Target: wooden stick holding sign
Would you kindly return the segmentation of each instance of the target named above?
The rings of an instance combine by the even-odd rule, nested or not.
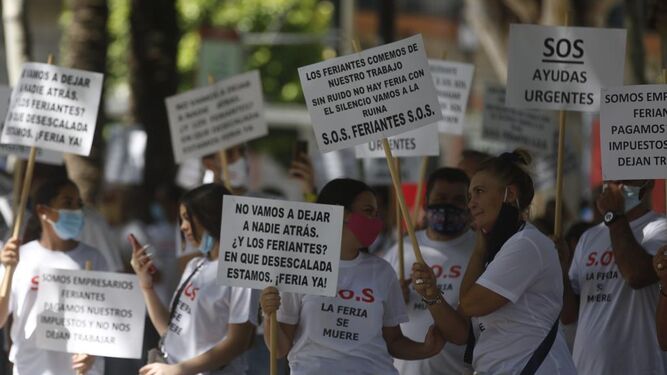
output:
[[[402,284],[405,280],[405,260],[404,256],[403,225],[401,212],[400,207],[398,203],[398,196],[399,192],[397,189],[395,192],[396,222],[397,235],[398,257],[399,272],[398,276]],[[400,159],[395,157],[395,162],[396,168],[399,172],[401,170],[400,165]]]
[[[34,168],[37,150],[35,146],[32,146],[30,152],[25,173],[20,197],[18,207],[15,207],[15,212],[12,235],[12,238],[19,238],[20,234],[21,226],[29,194],[31,187]],[[15,266],[7,267],[0,288],[0,298],[6,298],[11,288],[11,282],[15,270]],[[54,58],[52,54],[49,54],[47,62],[49,64],[53,64]]]
[[[383,138],[382,141],[386,159],[389,167],[393,185],[397,192],[397,200],[408,232],[417,262],[426,264],[422,256],[415,233],[411,217],[407,207],[400,183],[400,171],[396,170],[396,166],[393,162],[393,158],[389,142],[388,142],[387,138]]]
[[[229,175],[228,166],[226,154],[226,150],[224,148],[218,152],[218,156],[220,161],[222,174],[222,182],[224,187],[232,193],[231,185],[230,187],[229,180],[230,182]],[[209,85],[213,85],[215,83],[215,79],[210,73],[208,76],[208,81]]]
[[[421,162],[419,172],[419,177],[416,194],[415,203],[413,210],[413,222],[417,222],[419,218],[420,209],[421,209],[423,191],[424,187],[424,181],[426,177],[426,173],[428,166],[429,156],[423,156]]]
[[[559,114],[559,129],[557,155],[557,164],[556,187],[555,209],[554,228],[554,238],[557,240],[561,239],[562,233],[562,213],[563,199],[562,195],[563,185],[563,179],[564,149],[566,125],[566,111],[560,109]],[[569,12],[566,12],[564,16],[564,22],[563,26],[568,26],[569,22]]]
[[[278,361],[276,356],[278,345],[278,329],[277,312],[275,312],[270,315],[270,375],[278,375]]]

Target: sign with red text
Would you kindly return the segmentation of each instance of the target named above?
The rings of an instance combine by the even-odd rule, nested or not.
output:
[[[263,99],[259,72],[255,70],[219,81],[211,85],[200,88],[167,98],[166,102],[175,161],[179,164],[190,158],[199,158],[265,135],[269,132],[264,114]]]
[[[667,85],[641,85],[606,88],[602,90],[602,102],[600,110],[600,139],[603,180],[663,179],[667,177]]]
[[[224,285],[263,289],[269,286],[274,286],[281,291],[330,296],[335,296],[337,285],[343,222],[343,207],[339,206],[296,202],[225,195],[223,200],[218,273],[218,281]]]
[[[598,111],[600,107],[600,87],[611,87],[623,85],[626,38],[626,30],[620,29],[543,26],[523,24],[511,24],[510,31],[506,104],[510,107],[553,110]]]
[[[36,346],[41,349],[72,353],[83,353],[100,356],[124,358],[141,358],[144,328],[145,305],[137,276],[126,274],[92,271],[55,269],[45,268],[40,272],[38,293],[34,308],[37,310]]]
[[[9,107],[0,139],[0,143],[30,146],[85,156],[89,155],[95,131],[103,81],[103,74],[39,63],[26,63],[12,95]]]
[[[407,157],[430,156],[435,156],[439,155],[439,136],[437,124],[432,124],[395,136],[387,138],[392,152],[393,157]],[[385,156],[382,140],[376,140],[355,146],[356,158],[384,158]]]
[[[459,135],[463,134],[463,129],[464,119],[474,71],[474,65],[449,61],[430,59],[429,63],[443,118],[438,124],[440,132]]]
[[[419,34],[402,40],[342,57],[299,68],[299,76],[320,151],[325,152],[341,149],[400,134],[441,120],[442,116],[426,55],[422,38]]]

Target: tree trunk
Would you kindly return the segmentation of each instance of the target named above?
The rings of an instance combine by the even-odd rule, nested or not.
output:
[[[72,13],[72,19],[67,28],[65,36],[67,43],[63,53],[63,65],[78,69],[103,73],[106,72],[108,38],[107,23],[109,12],[106,0],[68,0],[67,5]],[[69,178],[73,180],[79,188],[83,201],[89,204],[93,204],[98,196],[103,176],[102,168],[103,146],[101,135],[104,122],[104,95],[102,95],[91,153],[87,158],[72,154],[65,154],[65,160]]]
[[[645,0],[624,0],[626,27],[628,31],[628,47],[632,74],[633,84],[646,84],[645,63],[644,32],[646,21],[646,15],[645,11],[648,4]]]
[[[5,41],[6,61],[10,87],[15,85],[21,72],[23,63],[29,60],[30,54],[30,42],[27,21],[27,17],[25,11],[25,0],[15,0],[11,1],[2,1],[3,22]]]
[[[143,126],[147,133],[147,141],[144,180],[145,191],[150,197],[157,186],[163,183],[174,183],[175,169],[165,102],[165,98],[174,95],[177,91],[178,78],[177,73],[177,47],[180,36],[177,24],[177,15],[175,7],[175,0],[132,0],[130,22],[131,38],[130,81],[132,98],[130,112],[134,121]]]
[[[663,1],[657,1],[656,10],[656,25],[658,32],[660,36],[661,44],[661,61],[663,69],[667,69],[667,2]]]

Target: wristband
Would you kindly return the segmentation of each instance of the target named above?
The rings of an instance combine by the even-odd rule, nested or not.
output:
[[[438,295],[436,298],[432,299],[427,299],[423,297],[422,298],[422,302],[429,306],[431,306],[436,304],[443,303],[444,301],[441,295]]]

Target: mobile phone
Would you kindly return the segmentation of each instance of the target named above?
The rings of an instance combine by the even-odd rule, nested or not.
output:
[[[304,140],[297,140],[294,145],[293,150],[293,154],[292,159],[294,160],[298,160],[302,154],[308,154],[308,142]]]

